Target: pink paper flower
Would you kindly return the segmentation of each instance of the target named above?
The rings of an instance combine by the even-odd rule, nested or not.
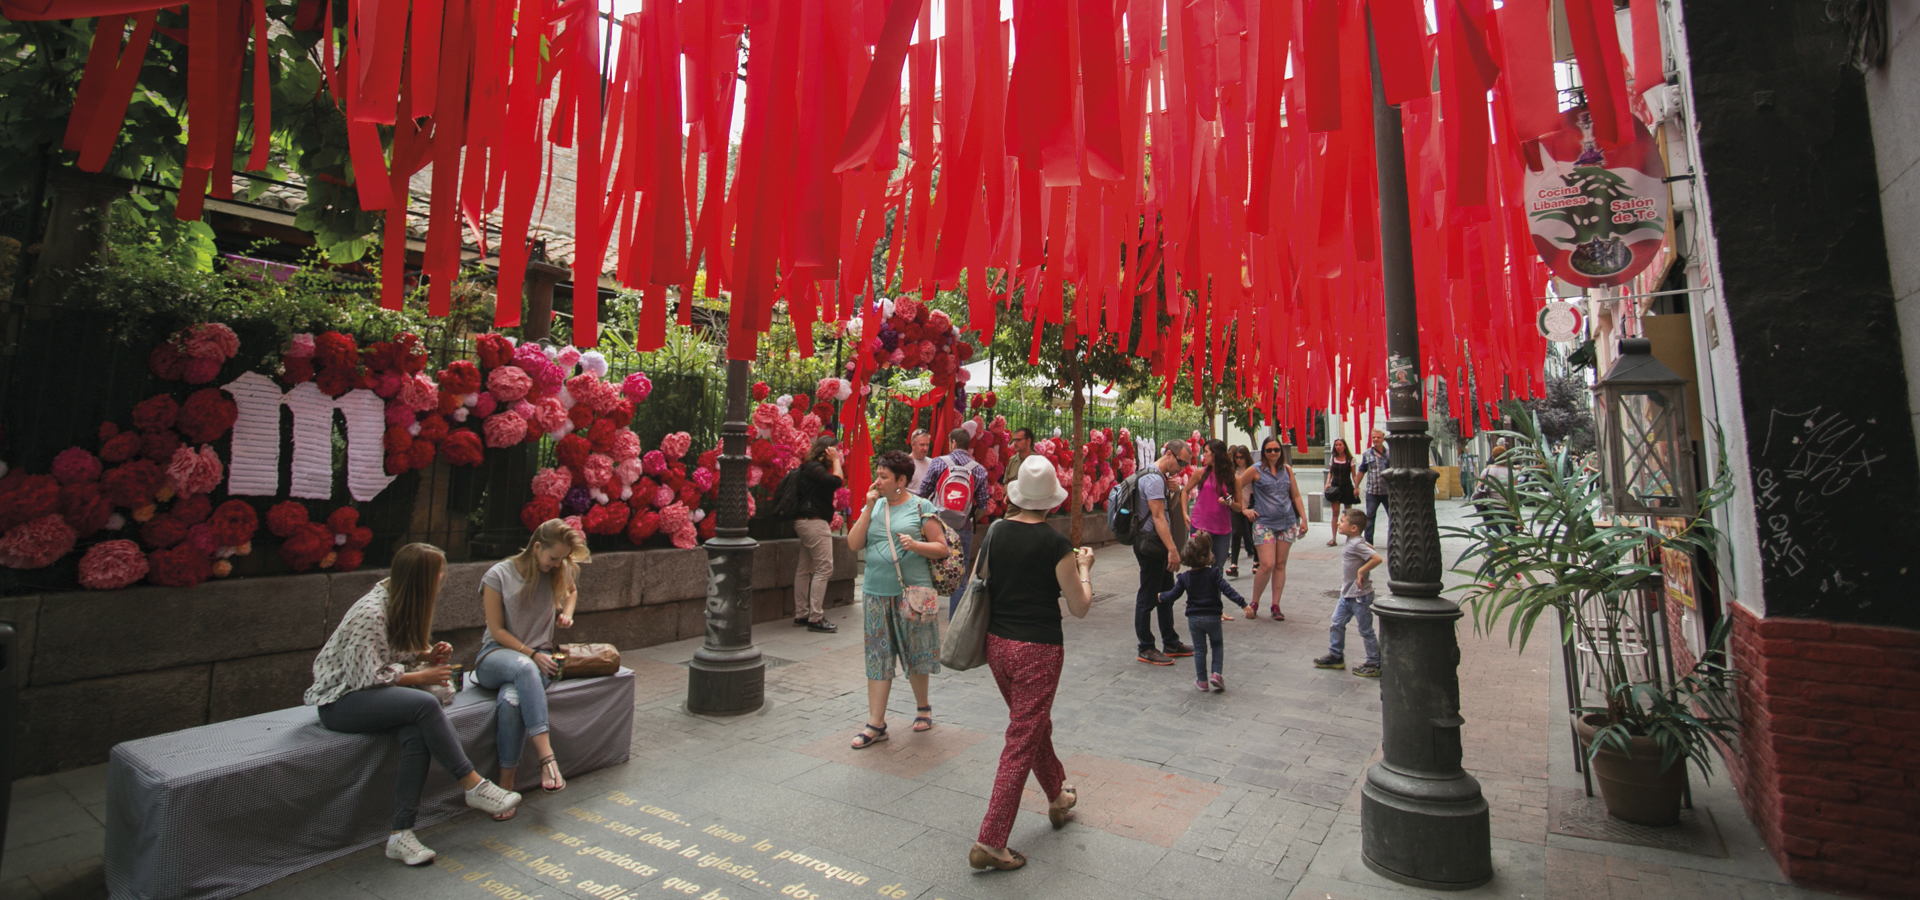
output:
[[[634,372],[625,377],[619,390],[631,401],[636,404],[643,402],[648,396],[652,389],[652,382],[644,373]]]
[[[669,460],[678,460],[684,458],[691,447],[691,436],[685,431],[670,433],[661,439],[661,449]]]
[[[181,497],[206,494],[218,486],[224,473],[224,467],[219,456],[210,445],[203,445],[197,452],[188,447],[181,447],[175,451],[167,468],[168,479]]]
[[[58,514],[39,517],[15,526],[0,537],[0,566],[19,569],[37,569],[49,565],[72,550],[78,534]]]
[[[483,419],[492,416],[499,407],[499,401],[489,392],[481,392],[476,396],[473,407],[473,414]]]
[[[589,487],[605,489],[612,479],[614,466],[611,457],[596,453],[589,456],[583,469],[583,473]]]
[[[437,387],[425,373],[418,373],[404,379],[396,398],[404,406],[415,411],[424,411],[437,407],[439,400]]]
[[[618,461],[614,468],[614,478],[623,487],[632,486],[643,477],[643,469],[641,463],[636,457]]]
[[[851,509],[852,497],[850,489],[843,487],[838,489],[834,492],[833,501],[834,509],[839,510]]]
[[[657,487],[651,500],[651,505],[658,509],[662,509],[674,504],[677,498],[677,494],[672,488],[665,486]]]
[[[239,352],[239,341],[235,333],[226,325],[219,323],[206,323],[195,326],[188,331],[181,343],[182,352],[191,357],[212,360],[222,364]]]
[[[537,497],[550,497],[557,500],[565,496],[572,485],[572,475],[565,470],[552,468],[543,468],[538,471],[532,480],[533,494]]]
[[[550,435],[557,434],[566,426],[570,424],[566,409],[556,397],[544,397],[534,405],[534,415],[530,423],[539,433]]]
[[[528,428],[527,421],[519,416],[511,413],[502,413],[487,417],[483,423],[486,442],[489,447],[501,448],[514,446],[524,440]]]
[[[667,458],[660,450],[646,452],[642,458],[643,469],[646,474],[656,478],[663,474],[667,471]]]
[[[639,459],[641,446],[638,435],[627,429],[620,429],[614,436],[608,448],[608,453],[616,462],[622,462]]]
[[[702,494],[710,491],[717,485],[718,479],[717,473],[710,469],[703,467],[695,469],[691,477],[695,485]]]
[[[297,359],[310,358],[315,355],[315,339],[313,334],[309,333],[293,334],[284,357]]]
[[[532,386],[533,381],[526,371],[515,366],[502,366],[489,373],[487,380],[488,389],[498,401],[510,403],[521,400],[527,395]]]
[[[405,427],[413,425],[417,420],[417,414],[403,405],[396,403],[389,403],[384,410],[384,422],[389,429],[397,427]]]
[[[95,481],[99,479],[102,469],[100,461],[91,453],[79,447],[73,447],[60,452],[53,460],[51,471],[55,478],[62,484],[75,484]]]
[[[85,588],[99,590],[111,590],[128,586],[145,577],[148,571],[147,557],[136,543],[130,540],[112,540],[93,545],[79,562],[79,582]]]
[[[581,358],[581,353],[578,349],[571,346],[563,347],[554,357],[553,361],[564,370],[570,370],[578,364]]]

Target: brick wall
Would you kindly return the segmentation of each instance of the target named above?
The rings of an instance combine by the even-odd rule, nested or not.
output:
[[[1743,675],[1738,687],[1743,722],[1740,752],[1727,755],[1728,767],[1755,824],[1785,873],[1797,883],[1884,897],[1920,897],[1920,631],[1794,619],[1758,619],[1738,604],[1733,605],[1733,659]]]

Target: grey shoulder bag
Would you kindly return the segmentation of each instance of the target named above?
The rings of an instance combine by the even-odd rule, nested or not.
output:
[[[955,609],[942,641],[939,660],[942,666],[957,670],[966,670],[982,666],[986,660],[986,640],[990,610],[988,557],[996,522],[982,537],[972,573],[965,591]]]

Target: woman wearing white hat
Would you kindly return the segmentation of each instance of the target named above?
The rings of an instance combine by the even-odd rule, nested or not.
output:
[[[1092,605],[1089,578],[1094,555],[1089,548],[1074,549],[1070,541],[1047,524],[1047,513],[1069,499],[1050,461],[1036,454],[1024,460],[1014,481],[1005,488],[1011,514],[993,526],[982,540],[982,555],[990,560],[987,586],[990,603],[986,649],[988,666],[1010,710],[1006,740],[988,809],[968,862],[975,868],[1015,869],[1025,865],[1026,857],[1005,847],[1030,770],[1050,799],[1049,818],[1055,828],[1064,826],[1078,797],[1073,788],[1064,784],[1065,772],[1051,745],[1051,711],[1064,659],[1060,600],[1064,597],[1068,613],[1083,619]]]

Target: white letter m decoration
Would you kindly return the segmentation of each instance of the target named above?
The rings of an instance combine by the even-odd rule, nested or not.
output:
[[[280,405],[292,410],[293,444],[290,496],[305,499],[331,499],[333,482],[332,434],[336,409],[344,420],[347,442],[347,482],[352,497],[359,502],[373,499],[395,479],[385,471],[383,443],[385,402],[371,391],[357,388],[337,398],[329,398],[312,382],[300,384],[283,394],[271,377],[249,371],[224,387],[237,403],[238,415],[231,438],[228,493],[237,496],[274,496],[279,495]]]

